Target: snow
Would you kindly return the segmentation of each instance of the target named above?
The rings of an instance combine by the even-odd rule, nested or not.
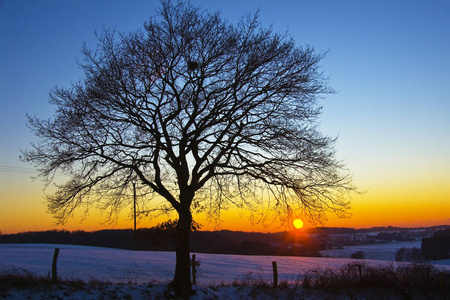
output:
[[[362,251],[366,254],[366,259],[384,261],[388,261],[392,262],[395,261],[395,255],[399,248],[421,248],[421,241],[403,241],[401,242],[382,243],[376,244],[366,244],[362,245],[346,246],[342,249],[338,249],[326,250],[320,251],[321,255],[325,257],[344,258],[350,258],[351,254],[352,254],[358,251]],[[429,263],[433,264],[437,266],[450,266],[450,259],[445,260],[430,261]]]
[[[171,252],[149,252],[69,245],[33,244],[0,244],[0,269],[25,269],[39,275],[49,276],[55,247],[60,249],[57,264],[58,276],[64,279],[80,279],[88,283],[91,279],[113,283],[101,291],[97,290],[90,291],[92,298],[103,296],[97,293],[119,293],[121,298],[129,296],[133,299],[157,295],[161,295],[172,278],[175,267],[175,254]],[[272,282],[272,262],[277,261],[279,282],[286,281],[293,283],[301,281],[305,272],[312,269],[330,267],[338,267],[356,260],[345,258],[328,258],[260,256],[224,255],[196,253],[196,260],[201,262],[197,274],[197,299],[210,299],[216,296],[222,299],[233,299],[228,296],[236,292],[237,287],[232,286],[233,280],[243,280],[251,274],[268,282]],[[397,243],[395,244],[356,246],[344,248],[350,254],[361,249],[367,253],[378,252],[383,253],[382,257],[388,258],[388,254],[405,245]],[[63,298],[68,298],[66,294],[70,295],[70,299],[78,299],[87,298],[86,294],[78,290],[70,291],[55,291],[63,294]],[[373,265],[384,265],[393,263],[392,260],[374,260],[368,259],[364,262]],[[19,298],[25,295],[17,295],[13,293],[10,299]],[[440,267],[450,270],[450,265],[440,265]],[[245,288],[240,289],[245,292]]]
[[[395,261],[395,255],[398,249],[403,248],[421,248],[421,241],[407,241],[405,242],[396,242],[375,244],[371,244],[350,246],[346,246],[342,249],[338,249],[326,250],[320,251],[322,256],[340,258],[350,258],[351,254],[352,254],[358,251],[363,251],[366,255],[367,259],[379,260],[390,261]]]

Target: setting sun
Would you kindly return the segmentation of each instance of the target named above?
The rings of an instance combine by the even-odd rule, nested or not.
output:
[[[293,222],[294,227],[297,229],[299,229],[303,227],[303,221],[300,219],[295,219]]]

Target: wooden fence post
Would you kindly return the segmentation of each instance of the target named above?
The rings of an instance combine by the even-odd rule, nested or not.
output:
[[[274,276],[273,282],[274,288],[277,288],[278,282],[278,276],[277,265],[276,261],[274,261],[272,262],[273,272],[273,278]]]
[[[53,258],[52,269],[52,283],[57,283],[57,260],[60,248],[56,248],[54,252]]]
[[[192,268],[192,283],[195,284],[196,284],[196,272],[197,274],[196,265],[196,256],[194,253],[192,256],[192,262],[191,260]]]
[[[358,268],[360,280],[360,284],[362,284],[362,265],[360,264],[358,264]]]

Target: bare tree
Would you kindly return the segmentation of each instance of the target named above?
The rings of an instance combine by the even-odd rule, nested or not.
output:
[[[191,290],[189,246],[189,238],[193,211],[206,212],[215,219],[229,203],[253,210],[262,206],[282,218],[298,211],[315,221],[322,219],[326,210],[341,214],[349,208],[345,195],[354,189],[345,167],[334,157],[334,140],[318,132],[318,118],[321,112],[318,102],[322,95],[330,92],[326,79],[319,70],[319,63],[324,56],[310,47],[300,47],[286,34],[279,34],[260,26],[257,15],[244,17],[234,26],[221,18],[219,13],[210,13],[181,2],[175,4],[163,1],[156,17],[149,20],[143,30],[125,34],[107,30],[98,36],[99,43],[95,49],[83,48],[84,61],[80,64],[85,74],[84,79],[68,88],[54,88],[50,93],[51,103],[57,107],[54,116],[47,120],[29,116],[29,126],[40,139],[30,150],[24,152],[24,159],[34,163],[48,182],[55,182],[54,173],[63,172],[68,180],[58,184],[56,192],[48,197],[49,210],[61,223],[68,219],[77,207],[98,204],[114,213],[130,201],[130,189],[135,182],[139,183],[139,191],[146,196],[141,213],[148,213],[155,209],[175,210],[178,215],[176,234],[176,269],[172,284],[177,294],[187,298]]]

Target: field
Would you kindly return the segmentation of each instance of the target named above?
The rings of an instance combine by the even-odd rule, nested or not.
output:
[[[109,282],[101,288],[81,289],[68,288],[48,290],[38,290],[44,294],[44,299],[53,292],[57,296],[62,293],[64,299],[95,299],[105,297],[105,293],[114,293],[121,295],[129,295],[133,299],[138,298],[146,293],[153,298],[164,297],[164,291],[167,284],[172,278],[175,266],[175,255],[171,252],[142,252],[113,249],[67,245],[29,244],[0,244],[0,268],[7,271],[12,269],[16,272],[31,272],[36,275],[46,277],[50,276],[54,248],[60,248],[58,260],[58,276],[62,279],[75,282],[81,280],[85,282]],[[227,255],[206,254],[198,253],[195,258],[200,261],[197,276],[196,296],[192,299],[253,299],[249,287],[243,287],[244,283],[272,283],[272,261],[277,261],[279,281],[285,284],[298,285],[303,279],[306,272],[313,269],[338,268],[356,260],[345,258],[328,258],[257,256]],[[31,293],[36,296],[36,291],[17,290],[11,289],[0,294],[0,298],[13,299],[27,296],[22,293]],[[391,244],[377,245],[379,252],[383,253],[383,257],[388,257],[387,253],[395,253],[396,249],[406,246],[402,244],[395,245]],[[388,266],[396,263],[388,260],[376,260],[366,259],[364,264],[376,266]],[[449,261],[442,261],[443,265],[436,265],[443,269],[450,270],[450,265],[444,265]],[[372,244],[370,251],[378,252]],[[360,250],[361,246],[357,250],[349,248],[347,252]],[[141,296],[133,296],[135,292]],[[334,254],[330,251],[328,255]]]

